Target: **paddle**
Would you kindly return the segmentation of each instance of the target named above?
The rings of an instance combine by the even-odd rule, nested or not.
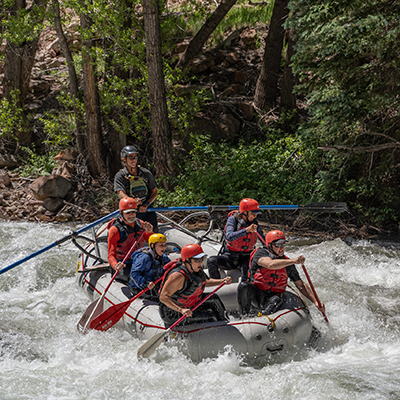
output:
[[[118,322],[123,315],[129,307],[131,303],[143,294],[150,289],[146,288],[129,300],[112,306],[92,320],[90,324],[90,328],[95,330],[106,331]],[[173,268],[177,261],[177,259],[171,261],[164,265],[163,269],[164,269],[163,275],[167,271]],[[154,282],[156,284],[162,280],[163,276],[162,276]]]
[[[119,211],[119,210],[113,212],[102,218],[76,231],[71,233],[63,238],[58,240],[47,246],[12,264],[0,270],[0,275],[17,266],[47,251],[56,246],[60,245],[65,242],[74,238],[80,234],[88,230],[97,225],[107,221],[113,217],[118,215]]]
[[[261,205],[259,206],[261,210],[298,210],[296,209],[316,212],[326,212],[330,213],[335,212],[335,213],[347,211],[347,204],[344,202],[314,202],[303,206],[299,205]],[[160,212],[175,211],[207,211],[211,212],[216,211],[227,211],[239,209],[239,205],[218,205],[216,206],[210,205],[208,206],[191,206],[171,207],[149,208],[148,211]]]
[[[326,212],[330,213],[334,212],[339,213],[347,210],[347,204],[343,202],[327,202],[323,203],[310,203],[306,205],[261,205],[259,209],[266,210],[297,210],[295,209],[317,212]],[[82,233],[101,223],[105,222],[118,215],[119,210],[117,210],[81,229],[71,233],[63,238],[56,241],[51,244],[8,266],[0,270],[0,275],[17,266],[39,255],[52,248],[72,239]],[[148,211],[160,212],[177,211],[207,211],[211,212],[216,211],[235,210],[240,207],[237,205],[221,205],[211,206],[193,206],[149,208]]]
[[[77,325],[77,330],[83,333],[86,333],[88,329],[87,329],[93,319],[100,315],[103,311],[103,308],[105,295],[116,277],[120,271],[116,271],[105,289],[101,297],[90,304],[81,318]],[[144,235],[145,231],[143,231],[140,235],[134,242],[126,255],[121,263],[125,263],[132,253],[135,247],[140,241]]]
[[[312,291],[313,291],[314,296],[317,301],[318,305],[318,307],[321,307],[322,305],[317,294],[312,282],[304,264],[302,266],[304,272],[306,276]],[[326,322],[329,326],[329,322],[325,312],[321,311],[322,315],[323,315]]]
[[[109,308],[92,320],[90,324],[90,329],[93,329],[101,331],[106,331],[116,324],[121,318],[129,307],[132,302],[138,298],[143,294],[149,290],[148,286],[136,295],[127,301],[120,303],[114,305]],[[156,284],[162,280],[162,276],[154,282]]]
[[[143,358],[148,358],[158,347],[164,340],[166,336],[170,333],[172,329],[176,326],[183,320],[186,318],[186,315],[182,315],[179,319],[166,330],[155,335],[139,348],[137,354],[138,359]],[[202,304],[207,300],[217,291],[227,283],[224,280],[219,286],[206,296],[191,309],[194,311]]]

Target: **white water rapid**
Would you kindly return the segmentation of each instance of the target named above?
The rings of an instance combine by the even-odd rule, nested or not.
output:
[[[285,251],[292,256],[303,254],[306,258],[306,266],[321,301],[325,303],[330,325],[329,329],[313,304],[310,308],[315,323],[324,334],[319,349],[298,349],[291,354],[265,360],[255,365],[249,363],[229,348],[216,359],[208,359],[196,364],[186,358],[173,346],[161,345],[150,360],[138,361],[135,354],[142,343],[125,332],[113,328],[106,332],[91,332],[84,336],[76,330],[76,324],[90,303],[74,282],[79,251],[70,243],[50,250],[0,275],[0,400],[53,399],[118,399],[157,400],[226,399],[233,400],[274,399],[341,400],[400,399],[400,247],[398,243],[372,243],[368,241],[352,241],[351,246],[339,239],[317,243],[315,239],[293,239]],[[77,226],[41,224],[22,222],[0,222],[0,267],[4,268],[76,230]],[[306,280],[300,267],[300,275]]]

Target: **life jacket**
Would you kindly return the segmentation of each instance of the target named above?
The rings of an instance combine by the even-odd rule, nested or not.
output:
[[[168,279],[169,275],[175,272],[178,272],[184,275],[185,279],[183,287],[172,295],[171,297],[176,303],[182,307],[188,308],[194,306],[200,299],[204,291],[206,282],[208,278],[202,269],[196,274],[191,273],[186,267],[180,259],[179,260],[172,269],[167,270],[164,275],[161,285],[160,293],[165,283]]]
[[[252,232],[245,235],[231,242],[226,239],[226,246],[230,251],[239,252],[243,252],[248,253],[252,251],[257,241],[257,232]],[[253,221],[251,224],[245,221],[240,215],[236,209],[228,214],[228,218],[233,215],[234,215],[236,223],[235,231],[238,231],[244,229],[254,223],[258,225],[257,221]],[[226,232],[226,224],[224,229]]]
[[[108,224],[107,228],[114,226],[118,229],[120,238],[117,243],[116,254],[116,259],[122,261],[131,248],[131,247],[141,234],[143,232],[142,221],[136,218],[135,221],[134,226],[128,225],[123,222],[118,218],[113,220]],[[136,244],[134,251],[144,246],[145,241],[143,238],[140,242]]]
[[[144,202],[147,198],[149,193],[148,190],[148,181],[145,177],[140,168],[141,167],[137,165],[138,175],[130,175],[126,167],[123,168],[123,173],[124,171],[125,176],[129,181],[130,187],[129,191],[129,195],[134,198],[139,197]]]
[[[250,254],[249,267],[249,274],[250,282],[260,289],[264,291],[269,291],[274,292],[281,293],[285,292],[287,284],[288,276],[286,270],[286,268],[282,268],[274,270],[258,266],[252,266],[252,260],[255,254],[258,249],[256,249]],[[270,255],[268,255],[271,259],[275,259],[279,258],[267,249]],[[289,258],[284,256],[281,258]],[[266,249],[264,246],[263,249]]]
[[[160,264],[157,265],[156,260],[156,259],[153,252],[151,251],[149,247],[144,247],[142,248],[137,250],[136,252],[141,252],[146,254],[151,258],[152,264],[152,277],[150,280],[154,282],[156,280],[165,272],[160,271],[165,269],[163,268],[171,262],[169,262],[164,266],[162,263],[162,259],[163,257],[160,258]]]

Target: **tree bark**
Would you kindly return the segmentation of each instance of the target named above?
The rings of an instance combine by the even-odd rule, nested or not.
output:
[[[12,101],[12,93],[18,92],[17,96],[18,100],[17,106],[22,109],[24,108],[28,91],[32,67],[33,67],[39,38],[39,33],[35,39],[25,41],[20,45],[7,41],[5,53],[5,66],[3,86],[5,98],[10,102]],[[21,115],[24,120],[22,131],[16,132],[16,136],[20,144],[24,146],[28,146],[32,143],[31,131],[27,122],[26,114]],[[16,0],[13,6],[10,10],[10,14],[14,17],[17,17],[19,11],[26,8],[26,0]],[[29,12],[34,14],[37,9],[46,5],[46,0],[39,0],[32,3],[32,6]],[[32,19],[36,17],[38,23],[41,23],[42,16],[33,15]]]
[[[90,52],[93,45],[92,40],[83,40],[82,53],[82,65],[84,84],[84,96],[86,124],[87,144],[88,161],[90,167],[90,171],[93,177],[99,177],[106,174],[105,153],[103,143],[101,120],[99,95],[98,92],[95,66],[95,62]],[[82,14],[80,15],[81,28],[85,30],[91,26],[92,22],[89,16]]]
[[[60,42],[61,49],[63,54],[66,59],[68,68],[71,93],[75,101],[73,107],[75,118],[76,132],[75,134],[79,153],[85,156],[86,150],[86,135],[84,131],[83,116],[76,104],[79,100],[79,89],[78,80],[72,56],[68,46],[67,41],[62,28],[60,13],[59,0],[53,0],[53,8],[55,25],[55,29]]]
[[[213,32],[222,20],[237,1],[238,0],[222,0],[217,8],[212,15],[208,18],[204,24],[190,42],[186,50],[177,64],[177,68],[186,69],[195,56],[200,52],[203,46]]]
[[[157,175],[167,177],[173,175],[175,171],[172,155],[172,138],[168,118],[168,113],[165,89],[161,51],[161,39],[158,2],[157,0],[143,0],[144,23],[146,46],[146,56],[149,84],[149,92],[152,120],[153,157]],[[164,180],[164,186],[168,187],[168,182]]]
[[[276,0],[275,2],[269,30],[266,40],[266,44],[260,75],[257,82],[254,101],[256,107],[263,110],[265,109],[274,107],[275,105],[278,94],[278,90],[279,70],[284,37],[284,30],[283,25],[288,14],[287,6],[290,0]]]
[[[288,30],[287,33],[288,44],[285,64],[283,76],[282,78],[281,93],[280,107],[286,110],[296,110],[296,95],[294,92],[294,87],[297,83],[297,79],[292,70],[291,66],[290,66],[292,58],[295,53],[294,46],[295,42],[293,30]]]

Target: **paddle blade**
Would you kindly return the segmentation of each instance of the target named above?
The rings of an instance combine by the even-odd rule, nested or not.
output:
[[[129,299],[128,301],[114,305],[109,308],[95,318],[90,322],[90,329],[93,329],[101,331],[106,331],[118,322],[129,307],[131,302]]]
[[[302,206],[299,206],[299,209],[306,210],[314,212],[324,212],[331,213],[336,212],[334,213],[345,212],[347,209],[347,203],[343,202],[317,202],[313,203],[310,203],[306,205]]]
[[[148,358],[149,356],[153,354],[158,347],[164,340],[165,338],[168,334],[170,330],[170,329],[167,330],[159,333],[155,335],[139,348],[137,354],[138,359],[144,358]]]
[[[100,297],[100,298],[91,303],[88,307],[78,323],[77,326],[78,331],[83,333],[87,333],[89,329],[90,322],[102,313],[104,308],[104,297]]]

